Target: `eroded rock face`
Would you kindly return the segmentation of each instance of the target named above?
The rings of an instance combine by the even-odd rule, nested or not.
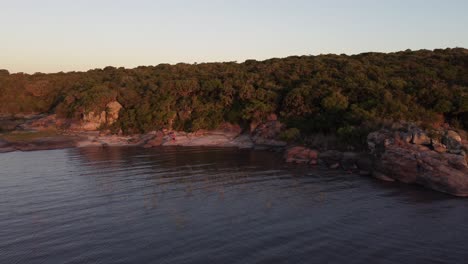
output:
[[[87,131],[93,131],[97,130],[104,125],[111,125],[117,121],[119,116],[119,112],[123,106],[116,101],[112,101],[106,105],[106,110],[99,113],[91,112],[84,115],[81,125],[81,129]]]
[[[83,118],[81,128],[84,130],[89,131],[98,130],[101,125],[106,123],[105,122],[105,118],[106,114],[104,110],[100,113],[90,112],[84,115]]]
[[[374,161],[373,175],[377,178],[386,180],[391,179],[406,183],[413,183],[422,185],[435,190],[458,196],[468,196],[468,166],[464,156],[436,151],[431,150],[427,147],[411,144],[398,139],[389,131],[382,130],[370,134],[368,138],[369,148],[373,151]],[[458,142],[454,136],[453,140]]]
[[[118,120],[119,116],[119,113],[122,108],[122,106],[119,102],[115,101],[111,102],[106,105],[106,122],[109,126],[110,125],[114,123]]]

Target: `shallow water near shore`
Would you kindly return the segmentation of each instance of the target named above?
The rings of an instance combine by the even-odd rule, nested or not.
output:
[[[468,256],[468,200],[454,197],[415,186],[383,182],[343,172],[288,165],[283,162],[281,155],[269,152],[223,148],[168,147],[149,149],[123,147],[119,148],[82,148],[29,152],[0,153],[0,263],[448,263],[463,263]]]

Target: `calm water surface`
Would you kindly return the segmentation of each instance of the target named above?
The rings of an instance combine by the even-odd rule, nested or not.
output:
[[[284,164],[278,154],[245,150],[210,148],[167,148],[146,150],[138,148],[92,148],[0,154],[0,263],[466,263],[468,256],[468,200],[455,198],[420,188],[393,183],[385,183],[359,176],[304,167],[295,167]]]

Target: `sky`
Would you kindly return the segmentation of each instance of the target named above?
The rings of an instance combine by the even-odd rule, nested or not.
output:
[[[314,55],[330,53],[343,54],[353,54],[372,51],[379,52],[457,47],[468,48],[468,1],[460,0],[264,0],[115,0],[0,0],[0,68],[15,72],[33,73],[38,72],[81,71],[108,66],[132,68],[142,65],[156,65],[162,63],[185,63],[257,60],[295,55]]]

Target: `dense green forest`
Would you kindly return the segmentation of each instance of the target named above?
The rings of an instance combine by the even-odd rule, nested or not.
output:
[[[58,117],[77,118],[88,111],[103,111],[108,101],[117,100],[123,105],[119,120],[114,127],[129,133],[145,132],[169,127],[189,131],[214,128],[225,121],[241,124],[246,128],[249,123],[263,121],[269,114],[274,113],[290,128],[305,134],[319,132],[352,136],[385,122],[400,120],[430,123],[443,115],[446,121],[461,128],[468,129],[468,50],[459,48],[431,51],[426,50],[391,53],[366,53],[352,56],[342,55],[299,56],[261,61],[249,60],[243,63],[230,62],[220,63],[162,65],[130,69],[109,67],[87,71],[49,74],[38,73],[30,75],[21,73],[11,74],[5,70],[0,70],[0,113],[57,113]]]

